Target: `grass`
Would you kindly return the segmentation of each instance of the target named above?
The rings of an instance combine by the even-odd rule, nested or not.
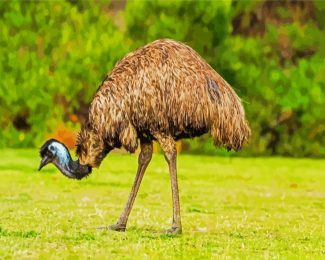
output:
[[[41,258],[122,258],[126,259],[137,258],[173,258],[196,259],[236,257],[234,258],[289,258],[293,257],[308,258],[325,257],[325,160],[274,158],[228,158],[182,155],[178,159],[183,235],[173,236],[162,234],[163,229],[169,227],[172,213],[170,184],[167,166],[162,155],[155,154],[145,176],[129,220],[127,232],[99,231],[96,227],[115,223],[125,204],[134,176],[137,161],[135,156],[114,154],[108,156],[99,170],[95,170],[89,178],[81,181],[70,180],[64,177],[52,166],[48,166],[41,173],[37,172],[39,160],[36,150],[1,150],[0,170],[0,258],[10,257],[18,259],[22,257]]]

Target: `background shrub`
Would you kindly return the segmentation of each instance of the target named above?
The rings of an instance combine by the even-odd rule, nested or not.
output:
[[[56,1],[33,3],[12,1],[0,3],[0,28],[1,32],[0,43],[0,70],[1,74],[0,97],[1,106],[0,111],[1,116],[0,121],[1,126],[0,141],[1,146],[23,147],[36,145],[41,143],[45,133],[50,133],[54,131],[57,124],[62,121],[71,123],[70,114],[86,114],[84,107],[88,104],[101,81],[116,62],[127,50],[123,42],[123,35],[114,25],[109,15],[105,13],[105,6],[98,3],[92,4],[84,2],[75,5],[68,2]]]

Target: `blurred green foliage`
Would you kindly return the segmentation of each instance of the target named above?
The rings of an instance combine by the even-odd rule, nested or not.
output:
[[[113,5],[99,2],[51,2],[47,3],[7,2],[0,2],[0,75],[0,114],[0,146],[32,146],[40,143],[46,133],[50,132],[58,122],[68,122],[70,113],[82,116],[93,95],[104,76],[124,54],[133,49],[159,38],[172,38],[187,43],[204,57],[234,88],[243,101],[253,133],[251,143],[241,154],[246,155],[266,155],[275,154],[293,156],[325,156],[325,94],[325,36],[324,31],[325,3],[316,1],[234,1],[159,1],[130,1],[120,11],[123,22],[119,21]],[[186,141],[182,147],[193,152],[224,153],[213,148],[212,143],[204,136],[190,142]]]
[[[0,43],[0,72],[1,76],[0,89],[0,123],[1,127],[0,136],[0,146],[24,147],[42,143],[45,133],[53,132],[57,123],[66,120],[69,114],[74,113],[84,104],[88,104],[99,84],[118,59],[128,51],[123,43],[123,35],[114,25],[110,17],[103,11],[104,5],[100,3],[92,4],[85,2],[75,4],[53,1],[36,3],[13,1],[11,2],[0,2],[0,28],[1,32]]]

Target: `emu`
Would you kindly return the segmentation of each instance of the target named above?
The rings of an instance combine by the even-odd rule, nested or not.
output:
[[[172,193],[173,209],[172,227],[166,231],[173,234],[178,234],[182,232],[176,163],[177,152],[175,142],[180,139],[197,137],[205,133],[210,133],[214,142],[215,146],[236,150],[241,149],[244,143],[249,139],[250,131],[240,99],[228,83],[206,62],[190,47],[182,43],[167,39],[160,39],[130,53],[117,63],[111,73],[107,75],[95,94],[89,109],[88,119],[79,132],[76,147],[77,161],[73,161],[67,148],[61,143],[53,139],[48,140],[40,149],[40,154],[42,158],[39,170],[51,161],[67,177],[75,179],[81,179],[90,174],[92,169],[99,167],[101,162],[112,149],[124,147],[130,154],[136,151],[139,142],[141,150],[138,159],[138,167],[133,185],[125,207],[117,222],[108,228],[117,231],[124,231],[142,179],[153,153],[153,141],[157,141],[163,150],[165,158],[169,166]]]

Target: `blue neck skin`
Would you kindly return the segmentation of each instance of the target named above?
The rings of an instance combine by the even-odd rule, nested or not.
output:
[[[91,167],[90,167],[86,165],[81,165],[77,159],[77,161],[73,161],[71,156],[69,152],[66,147],[62,144],[58,142],[54,142],[49,146],[52,146],[55,151],[55,157],[53,161],[53,162],[58,169],[66,176],[70,178],[77,179],[81,179],[91,173]]]

